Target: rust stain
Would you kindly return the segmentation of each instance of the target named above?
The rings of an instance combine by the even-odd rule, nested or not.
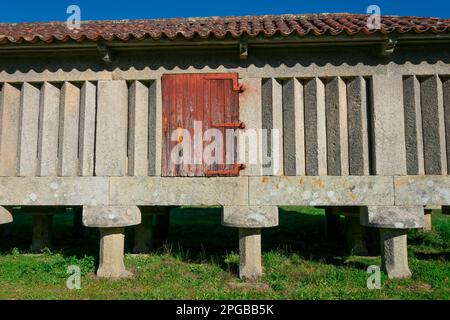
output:
[[[304,184],[304,177],[301,177],[299,180],[299,183],[302,187]]]
[[[261,179],[261,183],[265,184],[268,183],[268,177],[262,177]]]
[[[314,179],[313,186],[316,189],[322,189],[324,186],[324,184],[322,180],[320,179],[316,179],[315,181]]]
[[[349,194],[351,199],[352,199],[353,202],[356,202],[358,199],[357,195],[353,194],[355,193],[350,192]]]

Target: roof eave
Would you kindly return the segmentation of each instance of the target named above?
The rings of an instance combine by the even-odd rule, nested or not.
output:
[[[103,44],[114,50],[139,50],[173,48],[208,48],[217,47],[221,48],[230,47],[234,47],[242,42],[246,42],[251,47],[274,47],[282,45],[287,46],[312,46],[335,45],[350,45],[381,44],[391,39],[395,39],[400,44],[448,43],[450,43],[450,32],[446,33],[438,33],[428,32],[420,33],[411,32],[407,33],[398,33],[381,34],[383,33],[349,35],[345,34],[335,35],[322,35],[318,36],[314,35],[303,36],[293,35],[286,36],[278,35],[267,37],[262,36],[254,37],[243,36],[238,38],[228,37],[222,39],[214,38],[208,38],[204,39],[199,37],[191,39],[180,38],[174,39],[163,38],[159,39],[152,39],[148,38],[143,40],[133,39],[125,41],[116,39],[111,41],[94,41],[86,40],[79,42],[74,40],[70,41],[63,41],[47,43],[42,41],[34,43],[10,43],[0,45],[0,53],[15,52],[32,53],[37,52],[56,51],[63,52],[69,50],[72,52],[77,51],[96,50],[99,44]]]

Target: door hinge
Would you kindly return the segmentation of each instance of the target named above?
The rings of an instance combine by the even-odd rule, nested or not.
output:
[[[212,124],[212,127],[215,128],[232,128],[245,129],[245,123],[243,122],[238,122],[236,123],[226,123]]]
[[[245,164],[233,164],[233,168],[231,169],[211,170],[206,171],[206,176],[230,176],[230,175],[234,176],[238,176],[241,170],[247,169]]]
[[[217,74],[206,74],[204,78],[210,80],[232,80],[233,86],[233,91],[241,92],[245,91],[243,85],[239,84],[238,74],[236,73],[219,73]]]

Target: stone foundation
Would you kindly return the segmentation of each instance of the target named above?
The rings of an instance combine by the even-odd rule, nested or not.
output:
[[[337,242],[339,241],[340,231],[340,217],[338,208],[328,207],[325,210],[326,228],[325,232],[327,240],[328,241],[333,242]]]

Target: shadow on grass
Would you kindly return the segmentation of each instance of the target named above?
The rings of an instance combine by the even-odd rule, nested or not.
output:
[[[221,226],[221,220],[220,209],[212,209],[184,208],[172,210],[171,217],[171,225],[168,240],[164,248],[157,248],[159,252],[167,251],[187,262],[212,262],[227,270],[237,272],[237,258],[233,264],[223,257],[238,253],[238,229]],[[280,222],[279,227],[263,229],[262,236],[263,252],[276,251],[279,255],[288,256],[295,254],[309,260],[314,260],[339,265],[343,263],[342,257],[347,254],[345,239],[343,231],[338,242],[330,243],[325,240],[325,217],[321,209],[308,209],[304,212],[298,210],[280,209]],[[342,218],[341,220],[342,230],[345,226]]]
[[[52,233],[52,245],[51,252],[60,253],[66,257],[75,257],[79,259],[89,256],[93,256],[95,260],[96,265],[98,265],[99,239],[98,230],[95,228],[84,228],[85,234],[82,238],[73,236],[73,216],[70,210],[67,212],[61,212],[53,216]],[[5,254],[16,248],[23,253],[31,253],[30,249],[32,240],[32,216],[18,211],[14,213],[14,222],[7,225],[3,225],[0,234],[0,253]]]
[[[171,220],[168,238],[164,245],[154,249],[154,253],[168,253],[186,262],[205,263],[213,263],[228,271],[236,273],[238,266],[238,259],[229,258],[238,254],[238,230],[234,228],[228,228],[221,225],[221,208],[180,208],[171,210]],[[287,257],[295,254],[307,260],[317,261],[338,266],[343,265],[364,269],[368,267],[366,263],[357,261],[346,261],[348,254],[345,235],[345,221],[341,218],[340,238],[335,242],[327,241],[325,235],[325,216],[322,209],[306,208],[280,208],[279,227],[263,229],[262,236],[263,252],[275,251],[280,255]],[[86,256],[93,256],[98,266],[99,241],[98,228],[85,228],[85,236],[77,239],[73,235],[73,217],[69,209],[68,213],[59,214],[54,216],[53,230],[53,251],[62,253],[66,257],[82,258]],[[8,226],[9,234],[7,241],[1,241],[2,252],[6,253],[13,248],[17,248],[22,252],[29,252],[32,236],[32,221],[31,216],[25,214],[17,213],[13,224]],[[370,255],[379,255],[379,244],[378,229],[367,228],[367,244]],[[449,259],[449,253],[426,253],[414,252],[418,259]],[[126,252],[131,252],[133,244],[133,228],[126,228]],[[420,237],[413,237],[412,242],[421,241]]]

